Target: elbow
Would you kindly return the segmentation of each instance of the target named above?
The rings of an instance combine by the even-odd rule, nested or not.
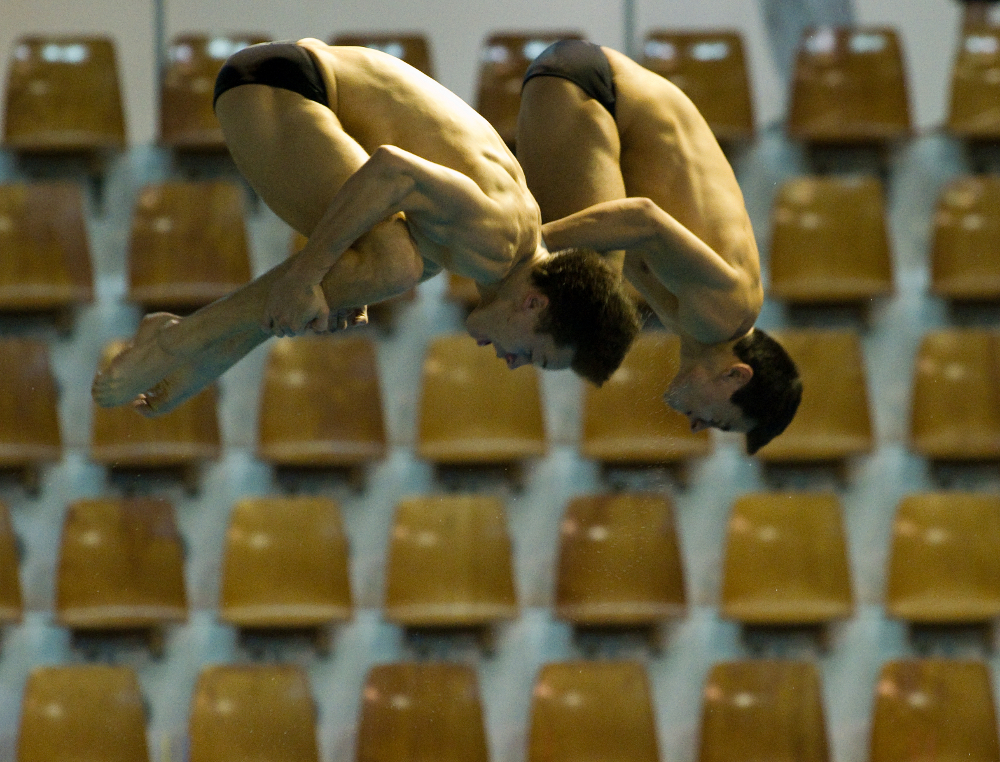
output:
[[[656,238],[662,229],[664,212],[657,204],[647,197],[635,197],[629,199],[632,212],[632,222],[631,227],[641,241],[646,241]]]

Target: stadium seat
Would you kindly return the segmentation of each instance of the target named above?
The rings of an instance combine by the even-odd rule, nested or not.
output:
[[[894,520],[885,602],[887,615],[916,624],[950,624],[990,622],[1000,616],[1000,559],[995,551],[1000,545],[1000,497],[995,495],[954,492],[909,494],[900,503]]]
[[[173,181],[146,186],[140,192],[132,220],[128,257],[129,275],[128,299],[148,311],[190,312],[228,294],[251,280],[252,275],[243,206],[243,190],[237,183],[225,181],[190,182]]]
[[[417,452],[419,457],[442,466],[520,465],[524,460],[545,455],[547,448],[538,375],[533,365],[510,371],[502,360],[495,357],[492,347],[480,347],[466,333],[435,337],[430,343],[423,362],[417,438]]]
[[[538,672],[534,686],[528,742],[527,762],[572,762],[583,759],[607,762],[656,762],[660,761],[653,700],[645,667],[636,661],[577,662],[547,663]]]
[[[449,271],[446,294],[447,298],[458,305],[466,312],[470,312],[480,301],[480,295],[474,280]]]
[[[146,733],[146,710],[138,679],[132,667],[122,666],[87,665],[78,666],[36,667],[29,675],[24,688],[16,759],[20,762],[52,762],[56,760],[78,760],[82,762],[146,762],[150,761]]]
[[[947,329],[928,332],[922,339],[916,360],[911,408],[910,448],[932,461],[1000,461],[1000,392],[998,388],[997,369],[1000,365],[997,333],[981,329]]]
[[[85,221],[83,193],[79,185],[68,182],[39,182],[0,185],[0,248],[4,253],[4,266],[0,271],[0,312],[54,312],[60,328],[67,330],[71,327],[74,308],[92,302],[94,294],[91,258]]]
[[[693,433],[685,416],[669,408],[662,397],[679,368],[680,342],[679,337],[665,331],[654,330],[641,333],[636,339],[618,370],[600,388],[584,385],[582,408],[582,427],[579,449],[583,457],[601,463],[603,467],[668,466],[682,465],[685,461],[710,454],[712,447],[708,431]]]
[[[839,177],[800,177],[785,182],[779,189],[771,214],[770,279],[768,293],[771,298],[793,305],[853,304],[865,309],[873,299],[890,295],[893,291],[893,271],[882,185],[875,177],[843,176]]]
[[[219,611],[219,619],[244,630],[293,629],[321,629],[331,624],[352,619],[352,603],[348,567],[348,541],[343,528],[338,504],[332,499],[321,497],[266,497],[241,499],[235,504],[230,518],[223,557]],[[318,642],[322,651],[325,644],[322,635]]]
[[[9,511],[5,503],[0,502],[0,626],[22,622],[23,608],[19,570],[20,556],[17,536],[12,525]]]
[[[8,72],[5,111],[4,147],[18,152],[33,153],[93,152],[125,148],[125,129],[114,42],[110,38],[79,36],[24,36],[14,42]]]
[[[876,684],[870,744],[869,762],[917,762],[921,760],[961,760],[971,762],[992,762],[1000,758],[997,734],[997,722],[989,669],[985,662],[939,659],[893,660],[884,664]]]
[[[58,392],[49,362],[49,351],[45,343],[31,339],[1,337],[0,342],[0,364],[8,370],[0,376],[0,468],[19,471],[23,484],[30,493],[37,494],[40,487],[41,465],[60,460],[62,453],[62,443],[58,413]]]
[[[308,677],[301,667],[290,665],[265,665],[242,666],[228,665],[207,667],[201,671],[192,697],[189,726],[189,762],[230,762],[234,760],[267,760],[277,762],[320,762],[317,738],[317,709],[312,696]]]
[[[499,498],[469,495],[433,495],[403,499],[397,506],[392,526],[386,571],[384,615],[387,620],[409,629],[476,629],[485,636],[485,646],[489,648],[489,628],[493,625],[518,616],[518,604],[512,568],[512,551],[504,505]]]
[[[357,762],[410,762],[414,760],[434,760],[438,762],[487,762],[490,758],[476,671],[466,664],[401,662],[375,665],[369,671],[362,690],[355,758]]]
[[[639,62],[645,67],[668,79],[680,88],[692,101],[705,118],[716,137],[723,145],[752,138],[755,130],[752,99],[742,35],[739,31],[722,29],[691,31],[662,29],[651,31],[647,34]]]
[[[784,347],[797,365],[803,385],[802,400],[795,417],[785,431],[757,452],[757,457],[768,466],[835,464],[843,466],[850,457],[870,452],[873,446],[873,435],[870,417],[864,358],[859,337],[854,331],[835,329],[801,329],[770,332]]]
[[[902,49],[894,29],[879,27],[835,28],[820,27],[805,31],[799,45],[788,107],[787,130],[791,137],[813,144],[883,144],[907,138],[911,132],[911,119]]]
[[[373,340],[364,336],[302,336],[280,339],[272,343],[265,368],[261,393],[257,453],[260,458],[276,467],[296,468],[309,467],[349,469],[359,484],[366,465],[385,456],[387,447],[376,350]]]
[[[527,68],[534,59],[551,44],[562,39],[583,39],[583,35],[577,31],[543,31],[497,32],[488,36],[481,46],[475,106],[476,110],[491,123],[510,148],[514,151],[522,81]]]
[[[563,516],[556,578],[555,615],[579,627],[649,627],[684,614],[686,610],[684,575],[671,501],[664,494],[632,492],[585,495],[570,499]]]
[[[1000,28],[989,25],[971,25],[965,27],[961,34],[952,69],[950,99],[946,126],[949,133],[958,138],[971,141],[995,142],[1000,141],[1000,108],[997,104],[1000,97],[1000,81],[996,74],[1000,61]]]
[[[99,498],[78,500],[68,505],[62,531],[56,585],[56,619],[59,625],[78,633],[113,631],[143,631],[150,635],[151,650],[160,650],[161,631],[167,624],[187,621],[187,599],[185,589],[182,540],[177,528],[172,505],[165,501],[148,498]]]
[[[934,294],[956,302],[989,301],[1000,302],[1000,187],[1000,177],[994,175],[961,176],[947,184],[939,195],[934,220],[930,257],[931,273],[931,289]]]
[[[698,762],[727,762],[737,759],[766,759],[772,762],[828,762],[831,758],[824,713],[819,671],[813,663],[793,660],[749,660],[714,664],[706,679],[703,696]]]
[[[267,41],[268,35],[252,33],[223,35],[181,34],[171,40],[160,93],[159,140],[161,145],[177,151],[207,153],[227,153],[226,143],[213,109],[214,85],[219,71],[229,56],[246,46]]]
[[[148,471],[167,469],[180,469],[188,493],[196,493],[199,485],[199,467],[204,461],[217,459],[222,454],[217,413],[217,394],[215,386],[210,386],[171,412],[155,418],[145,418],[127,406],[108,409],[93,405],[92,435],[90,449],[90,459],[113,470]],[[124,348],[124,341],[114,339],[105,346],[101,362],[105,365]]]
[[[418,33],[342,33],[331,39],[330,44],[340,46],[357,46],[375,49],[393,56],[409,64],[433,79],[434,75],[430,45],[426,35]]]
[[[834,493],[749,493],[736,500],[728,523],[720,608],[723,617],[751,626],[808,626],[822,625],[851,616],[854,606],[848,558],[839,500]]]

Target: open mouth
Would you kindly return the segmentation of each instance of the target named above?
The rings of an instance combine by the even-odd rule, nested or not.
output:
[[[491,345],[492,341],[488,339],[477,339],[477,345],[481,347]]]

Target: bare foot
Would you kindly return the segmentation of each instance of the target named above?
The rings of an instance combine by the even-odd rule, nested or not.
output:
[[[138,395],[161,381],[185,360],[166,351],[159,340],[161,332],[166,328],[179,322],[179,317],[166,313],[153,313],[143,318],[135,336],[122,352],[115,356],[108,365],[96,374],[92,387],[92,397],[101,407],[113,407],[129,403]]]

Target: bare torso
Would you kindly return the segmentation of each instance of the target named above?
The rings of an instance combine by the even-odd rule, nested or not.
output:
[[[692,305],[684,304],[651,273],[643,252],[627,252],[624,272],[666,325],[684,330],[684,324],[699,320],[694,312],[725,313],[721,323],[738,336],[751,328],[763,303],[758,251],[743,197],[731,167],[707,123],[688,98],[675,85],[611,49],[603,48],[612,67],[617,94],[616,119],[621,145],[620,165],[628,197],[648,197],[704,242],[740,274],[739,287],[724,294],[705,289],[685,295]],[[730,336],[716,336],[716,340],[724,340]]]
[[[518,259],[535,251],[540,241],[540,214],[518,163],[491,125],[456,95],[413,68],[384,53],[358,47],[330,47],[315,39],[298,42],[312,52],[323,70],[331,107],[346,131],[370,154],[381,145],[394,145],[424,159],[466,175],[494,202],[485,216],[475,219],[443,219],[431,209],[411,208],[405,213],[408,228],[422,256],[439,266],[472,278],[484,286],[498,282]]]

